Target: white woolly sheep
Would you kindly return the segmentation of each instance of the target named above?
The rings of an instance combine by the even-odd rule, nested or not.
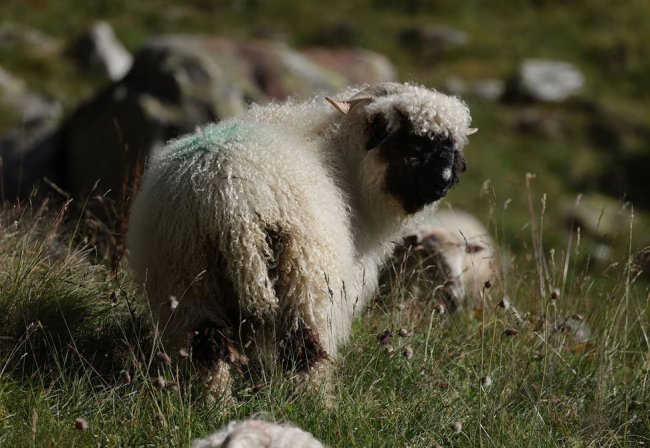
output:
[[[194,440],[191,448],[312,448],[324,448],[326,447],[309,433],[288,424],[278,424],[257,420],[248,420],[240,422],[233,421],[224,428],[204,438]]]
[[[388,291],[395,287],[405,287],[410,295],[428,300],[441,301],[445,308],[452,310],[464,303],[466,296],[472,298],[477,305],[486,281],[494,281],[497,277],[494,242],[483,224],[470,214],[459,210],[441,209],[435,213],[424,217],[415,224],[404,241],[395,252],[392,263],[384,278]]]
[[[169,343],[176,348],[191,346],[194,361],[210,369],[218,384],[228,377],[228,363],[247,358],[264,368],[275,365],[304,372],[335,360],[340,346],[348,339],[353,320],[376,290],[379,271],[415,215],[434,209],[465,169],[463,149],[471,132],[469,109],[459,100],[422,87],[407,84],[383,83],[342,92],[343,100],[317,98],[307,101],[255,106],[240,116],[208,125],[171,143],[151,161],[143,177],[142,188],[133,205],[127,238],[130,263],[139,281],[145,285],[149,303]]]

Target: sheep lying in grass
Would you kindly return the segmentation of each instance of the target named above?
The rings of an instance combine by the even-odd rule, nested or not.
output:
[[[417,86],[389,82],[343,92],[340,100],[317,98],[308,101],[255,106],[243,115],[204,127],[169,144],[150,164],[144,176],[142,188],[133,205],[128,234],[129,260],[138,278],[145,286],[150,306],[160,322],[168,342],[176,348],[191,346],[194,360],[208,367],[217,383],[227,380],[229,362],[248,358],[258,366],[274,366],[306,372],[336,359],[338,349],[348,338],[353,320],[377,288],[379,270],[414,216],[434,209],[437,201],[445,195],[466,168],[462,150],[471,132],[469,110],[460,100]]]
[[[453,310],[465,302],[466,296],[473,300],[475,306],[480,299],[482,291],[487,281],[493,281],[497,278],[494,242],[483,224],[470,214],[457,210],[439,210],[434,214],[427,216],[419,221],[395,252],[391,265],[387,270],[383,280],[387,284],[385,288],[388,294],[395,293],[394,288],[400,288],[414,298],[423,298],[428,301],[437,302],[446,309]]]
[[[324,448],[325,446],[310,434],[296,427],[284,424],[283,425],[257,420],[249,420],[240,422],[231,422],[224,428],[202,439],[193,440],[192,448],[294,448],[298,447],[305,448]]]

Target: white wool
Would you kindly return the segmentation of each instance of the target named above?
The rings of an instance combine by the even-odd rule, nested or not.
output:
[[[310,434],[296,427],[285,424],[280,425],[259,420],[249,420],[240,422],[233,421],[224,428],[204,438],[194,440],[191,448],[325,448],[325,446]]]
[[[348,340],[353,319],[373,295],[377,287],[379,270],[413,219],[384,188],[386,165],[375,151],[366,150],[370,113],[388,114],[396,107],[406,113],[421,133],[440,132],[454,136],[457,150],[462,151],[470,118],[466,106],[458,100],[420,87],[397,84],[382,84],[343,91],[338,98],[368,95],[377,89],[392,92],[387,96],[378,96],[342,115],[320,96],[304,102],[286,102],[254,107],[240,116],[199,128],[196,132],[173,141],[152,159],[143,178],[142,188],[133,205],[127,238],[129,261],[139,281],[145,286],[149,303],[167,339],[175,347],[183,346],[196,328],[207,320],[240,336],[239,319],[254,326],[256,341],[245,350],[250,359],[277,359],[280,340],[301,325],[311,331],[331,360],[335,360],[340,346]],[[178,307],[169,307],[169,296],[178,298]],[[426,205],[420,213],[436,209],[436,202]]]
[[[420,86],[410,85],[408,91],[403,93],[396,93],[379,98],[366,107],[370,113],[382,113],[392,126],[397,126],[399,122],[397,111],[404,113],[412,124],[417,135],[426,136],[432,136],[436,134],[451,135],[457,143],[463,145],[467,143],[467,131],[470,125],[470,117],[468,108],[457,98],[448,96],[425,88]]]
[[[425,248],[426,256],[437,264],[436,269],[448,278],[442,278],[442,282],[447,281],[455,300],[460,305],[465,299],[468,294],[475,302],[479,300],[486,281],[495,281],[497,277],[496,248],[493,240],[485,226],[477,219],[468,213],[460,210],[444,208],[437,211],[437,213],[423,216],[411,232]]]

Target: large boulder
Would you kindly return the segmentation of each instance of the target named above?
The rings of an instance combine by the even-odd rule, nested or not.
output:
[[[133,59],[131,55],[115,35],[112,27],[106,22],[101,21],[94,24],[76,40],[72,44],[67,51],[68,55],[75,59],[82,67],[89,69],[97,68],[106,75],[110,79],[115,81],[121,79],[129,70],[132,64]]]
[[[394,81],[397,79],[396,68],[386,57],[378,53],[359,48],[345,49],[312,48],[304,51],[303,54],[313,62],[326,69],[338,73],[344,77],[348,83],[354,84],[369,83],[375,83],[389,81]]]
[[[63,111],[61,104],[57,101],[40,95],[27,89],[25,83],[0,67],[0,113],[12,117],[11,121],[19,124],[5,130],[0,139],[0,200],[29,194],[33,186],[39,183],[41,178],[46,177],[53,181],[58,180],[57,167],[54,161],[56,149],[54,145],[46,142],[54,132],[62,117]]]
[[[0,106],[8,113],[15,116],[22,122],[29,123],[58,120],[61,116],[62,112],[62,106],[58,101],[44,97],[29,90],[23,81],[15,77],[0,66]]]
[[[458,29],[443,25],[434,24],[422,27],[406,27],[399,31],[399,39],[402,45],[421,54],[426,57],[432,57],[437,56],[452,48],[461,47],[467,45],[470,39],[466,32]]]
[[[584,76],[578,68],[569,62],[562,61],[535,59],[525,59],[520,65],[517,72],[513,77],[508,87],[507,98],[513,100],[519,99],[553,103],[562,102],[581,93],[584,88],[585,82]]]
[[[567,202],[562,207],[562,215],[567,226],[573,229],[580,228],[583,235],[585,234],[600,242],[608,242],[615,238],[620,233],[628,232],[633,215],[629,203],[623,203],[615,199],[600,194],[593,193],[580,196],[575,202]]]
[[[2,22],[0,25],[0,49],[10,47],[18,47],[32,54],[53,54],[58,52],[61,46],[58,40],[49,36],[38,30],[19,24],[8,22]]]
[[[113,83],[80,107],[67,119],[50,142],[48,150],[54,148],[55,160],[49,165],[62,168],[49,175],[57,180],[60,187],[78,197],[84,197],[91,192],[121,198],[130,191],[138,172],[150,154],[170,139],[193,130],[199,125],[231,116],[244,110],[252,102],[263,103],[271,100],[333,92],[348,84],[392,80],[396,77],[392,66],[383,56],[361,50],[310,50],[304,53],[295,50],[282,43],[270,41],[242,41],[213,37],[181,35],[169,35],[150,40],[136,53],[131,69],[122,79]]]
[[[504,93],[505,89],[505,84],[502,80],[494,78],[490,78],[474,80],[465,80],[454,76],[446,79],[444,83],[444,90],[450,94],[466,97],[472,97],[482,101],[492,102],[500,100]]]

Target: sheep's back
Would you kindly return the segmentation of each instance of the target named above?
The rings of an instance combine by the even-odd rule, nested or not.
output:
[[[345,198],[336,186],[333,171],[319,150],[318,143],[287,132],[287,127],[257,123],[224,122],[198,129],[195,133],[171,142],[151,164],[144,176],[142,189],[134,204],[128,236],[129,260],[139,280],[144,283],[154,312],[161,313],[170,295],[181,296],[186,303],[191,301],[192,314],[201,313],[208,316],[226,316],[240,305],[222,296],[229,288],[239,296],[255,301],[257,296],[275,293],[265,281],[267,273],[247,254],[267,250],[268,229],[285,232],[298,241],[295,255],[296,265],[315,263],[335,280],[351,270],[352,246]],[[242,275],[252,274],[258,284],[253,286]],[[324,276],[322,271],[301,274]]]

